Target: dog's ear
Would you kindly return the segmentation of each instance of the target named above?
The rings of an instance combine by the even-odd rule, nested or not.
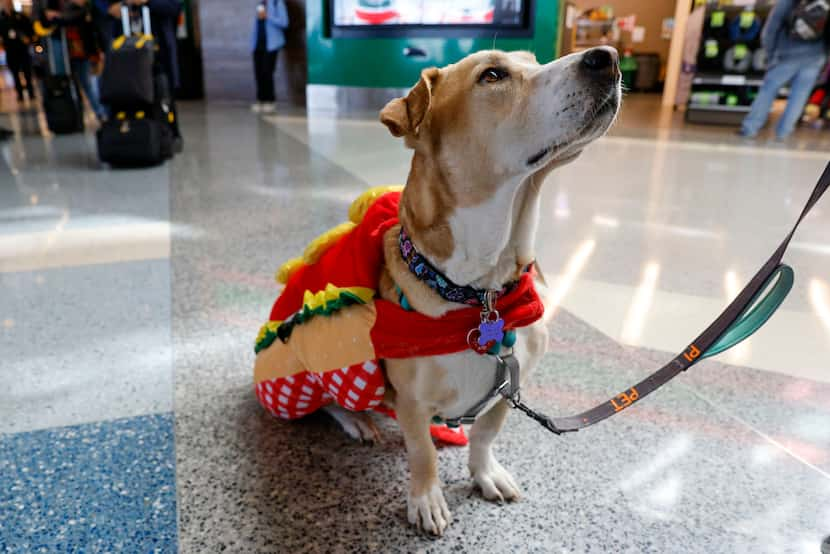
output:
[[[388,103],[380,112],[380,120],[390,131],[396,137],[411,135],[417,135],[418,128],[429,110],[432,96],[432,88],[439,72],[437,68],[430,68],[422,71],[419,82],[412,88],[406,97],[394,99]]]

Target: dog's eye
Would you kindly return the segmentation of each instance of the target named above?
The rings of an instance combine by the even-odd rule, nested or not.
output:
[[[509,77],[509,73],[505,70],[501,68],[496,67],[492,67],[487,69],[483,71],[479,78],[479,83],[494,83],[502,80]]]

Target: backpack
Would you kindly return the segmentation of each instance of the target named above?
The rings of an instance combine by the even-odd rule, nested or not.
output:
[[[792,13],[790,19],[790,34],[795,38],[806,41],[813,41],[822,39],[825,35],[825,31],[828,26],[828,18],[830,18],[830,2],[827,0],[799,0]]]

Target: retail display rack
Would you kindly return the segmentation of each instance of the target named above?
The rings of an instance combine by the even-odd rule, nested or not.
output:
[[[735,2],[715,1],[706,3],[705,21],[698,51],[696,72],[693,81],[686,112],[686,121],[696,123],[735,125],[740,123],[746,114],[761,85],[766,63],[760,39],[761,30],[774,2],[760,0],[756,2]]]

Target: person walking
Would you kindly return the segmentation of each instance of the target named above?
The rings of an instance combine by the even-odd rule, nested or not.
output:
[[[85,0],[36,0],[33,6],[33,13],[44,27],[56,29],[49,38],[51,47],[57,52],[62,50],[60,30],[65,30],[70,68],[63,68],[63,59],[61,55],[55,56],[56,70],[58,74],[69,73],[78,89],[83,91],[94,113],[99,120],[106,120],[107,114],[100,101],[97,83],[91,71],[91,60],[97,59],[101,52],[101,42],[93,21],[91,5]]]
[[[776,127],[776,140],[785,140],[793,132],[816,81],[827,60],[830,5],[827,0],[778,0],[769,15],[761,36],[761,41],[768,60],[767,69],[763,82],[748,114],[743,121],[739,135],[748,138],[755,138],[766,122],[773,103],[782,87],[790,82],[790,91],[785,110]]]
[[[33,35],[33,28],[31,20],[23,13],[15,11],[12,0],[1,0],[0,5],[0,38],[6,53],[7,65],[12,75],[19,103],[24,103],[24,89],[28,94],[28,101],[33,101],[35,97],[33,88],[32,63],[29,48]]]
[[[256,113],[273,113],[275,109],[275,94],[274,75],[279,51],[285,44],[284,30],[288,27],[289,21],[284,0],[259,0],[256,9],[256,15],[251,43],[251,49],[253,53],[254,70],[256,83],[256,101],[252,106],[252,110]]]

